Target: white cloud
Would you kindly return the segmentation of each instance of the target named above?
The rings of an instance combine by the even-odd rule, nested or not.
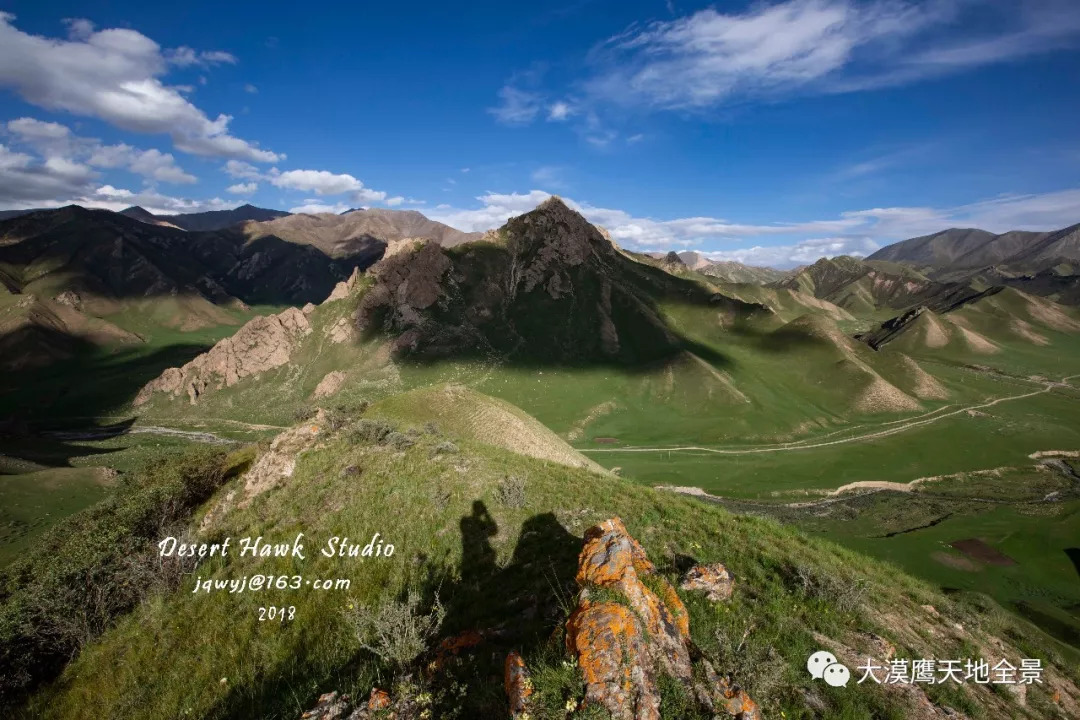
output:
[[[200,212],[231,209],[238,207],[240,203],[216,198],[205,200],[194,200],[169,196],[150,191],[133,191],[108,185],[104,185],[93,189],[83,196],[74,198],[71,202],[86,207],[100,208],[118,211],[137,205],[155,214],[167,215],[171,214]]]
[[[360,204],[386,201],[388,193],[367,188],[360,180],[349,174],[336,174],[321,170],[292,170],[283,172],[270,171],[267,178],[271,184],[282,188],[312,192],[321,196],[345,194],[353,204]]]
[[[362,190],[363,183],[350,174],[336,174],[321,170],[291,170],[272,176],[270,182],[276,186],[283,188],[314,192],[319,195],[333,195]]]
[[[160,78],[175,64],[205,65],[235,61],[229,54],[215,51],[196,53],[185,47],[163,53],[156,42],[136,31],[127,29],[94,30],[87,22],[69,23],[69,40],[64,40],[26,34],[13,26],[14,15],[0,11],[0,86],[14,90],[27,102],[46,109],[98,118],[126,131],[169,135],[177,149],[199,155],[228,157],[256,162],[274,162],[283,157],[229,134],[228,126],[232,116],[221,114],[212,120],[184,97],[177,87],[165,85]]]
[[[53,207],[71,204],[115,210],[121,210],[132,205],[140,205],[155,213],[194,212],[235,207],[237,203],[231,204],[217,198],[209,200],[195,200],[168,196],[149,189],[134,191],[98,183],[99,173],[87,165],[58,156],[54,156],[41,161],[26,153],[14,152],[0,143],[0,207],[18,209],[41,207]]]
[[[561,101],[557,101],[549,106],[547,118],[550,121],[563,121],[569,118],[574,113],[573,109],[567,102]]]
[[[573,105],[561,100],[547,105],[548,120],[564,120],[572,113],[595,111],[609,105],[660,110],[700,110],[750,98],[774,98],[800,94],[850,92],[913,82],[994,63],[1006,62],[1075,45],[1080,41],[1080,17],[1074,0],[1000,0],[990,3],[967,0],[782,0],[750,3],[742,12],[723,12],[711,7],[680,17],[635,26],[593,48],[583,64],[587,71],[569,89],[577,96]],[[545,98],[558,92],[549,86],[545,92],[520,90],[513,77],[499,92],[500,105],[491,111],[506,124],[526,124],[534,120]],[[606,145],[603,136],[592,134],[587,140]]]
[[[327,213],[340,214],[352,208],[348,204],[340,203],[336,203],[332,205],[327,204],[314,199],[304,200],[303,205],[290,208],[289,212],[294,213],[299,213],[314,214]]]
[[[230,186],[225,190],[231,194],[246,195],[250,195],[257,191],[259,185],[255,182],[250,182],[246,183],[238,183]]]
[[[257,87],[250,83],[244,85],[245,92],[252,94],[256,94],[259,92]]]
[[[228,175],[235,178],[250,179],[263,179],[263,174],[255,166],[245,162],[237,160],[228,160],[223,168]]]
[[[945,208],[911,207],[877,208],[844,212],[834,219],[762,224],[738,223],[707,216],[659,220],[636,216],[623,210],[604,208],[563,198],[568,206],[582,213],[590,222],[605,227],[620,244],[636,251],[694,247],[712,257],[756,264],[791,266],[839,254],[867,255],[885,244],[954,227],[977,227],[998,233],[1013,229],[1052,230],[1068,226],[1080,220],[1080,187],[1051,193],[999,197],[970,204]],[[489,193],[478,198],[481,208],[463,209],[440,205],[429,216],[463,231],[482,231],[500,226],[509,218],[531,210],[551,195],[539,189],[523,194]],[[775,244],[758,243],[750,247],[739,247],[739,243],[758,238],[775,238]]]
[[[823,257],[836,257],[842,255],[857,257],[865,257],[881,247],[878,243],[868,238],[819,238],[806,240],[790,245],[757,246],[732,250],[704,252],[703,255],[714,260],[734,261],[750,265],[786,268],[804,264],[810,264]]]
[[[128,166],[129,170],[142,176],[163,182],[176,183],[197,183],[197,178],[175,165],[175,159],[171,153],[162,153],[154,148],[140,152],[136,150]]]
[[[168,63],[180,67],[187,67],[194,66],[207,67],[219,64],[236,64],[238,61],[236,57],[229,53],[221,51],[196,51],[186,45],[177,48],[166,50],[164,56]]]
[[[395,196],[393,197],[386,198],[385,203],[388,207],[395,207],[401,205],[405,200],[405,198],[401,196]]]
[[[195,183],[198,179],[176,165],[174,156],[170,153],[163,153],[156,149],[140,150],[125,144],[103,145],[97,139],[80,137],[73,134],[68,127],[59,123],[42,121],[32,118],[25,117],[7,122],[6,129],[21,143],[32,148],[46,158],[46,164],[71,163],[81,159],[91,166],[103,168],[114,168],[123,167],[150,180],[172,183],[185,184]]]
[[[488,110],[499,122],[509,125],[523,125],[532,122],[541,110],[542,100],[541,96],[535,93],[519,89],[511,85],[505,85],[498,91],[499,105]]]

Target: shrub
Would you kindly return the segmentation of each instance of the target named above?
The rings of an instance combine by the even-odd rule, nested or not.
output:
[[[387,436],[394,431],[393,427],[387,423],[381,421],[366,419],[362,419],[354,425],[350,433],[350,439],[356,442],[375,443],[382,444]]]
[[[526,479],[516,476],[508,476],[502,480],[496,491],[496,499],[501,505],[511,508],[521,508],[525,506],[526,502]]]
[[[442,454],[457,454],[459,450],[458,446],[454,443],[450,441],[443,441],[434,446],[432,453],[433,455]]]
[[[435,635],[446,616],[446,612],[436,593],[432,606],[428,612],[420,612],[420,595],[414,591],[410,591],[404,601],[393,601],[375,610],[358,604],[342,612],[361,646],[370,651],[384,661],[398,668],[403,668],[427,650],[428,641]]]
[[[831,604],[836,610],[845,613],[852,612],[861,606],[866,597],[869,583],[863,579],[842,577],[838,574],[818,571],[806,566],[802,566],[795,569],[794,573],[796,589],[800,591],[809,599]]]
[[[384,438],[383,443],[397,450],[405,450],[414,445],[415,441],[407,435],[396,431],[391,431]]]
[[[33,550],[0,572],[0,707],[15,701],[17,695],[56,675],[85,645],[106,630],[118,616],[128,611],[155,589],[174,589],[191,569],[188,563],[158,557],[156,544],[163,535],[178,535],[195,507],[207,499],[230,475],[232,459],[220,450],[200,448],[163,461],[157,460],[123,481],[106,499],[65,519],[44,534]]]
[[[774,646],[768,639],[755,632],[757,628],[752,618],[742,625],[741,629],[716,628],[715,637],[719,651],[717,669],[723,668],[722,674],[727,673],[761,705],[769,705],[778,698],[783,686],[787,665]]]
[[[315,407],[308,405],[300,405],[293,411],[293,419],[295,423],[302,423],[308,421],[316,415],[317,411]]]

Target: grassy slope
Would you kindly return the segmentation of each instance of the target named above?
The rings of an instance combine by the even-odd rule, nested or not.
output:
[[[51,468],[18,474],[0,475],[0,497],[4,497],[0,509],[0,568],[27,550],[41,534],[61,519],[102,499],[109,484],[99,468]]]
[[[867,684],[836,690],[808,680],[804,658],[824,643],[857,646],[868,630],[894,641],[899,657],[964,656],[990,651],[991,636],[1006,638],[1011,654],[1042,657],[1059,666],[1065,661],[1025,627],[992,611],[978,612],[963,598],[949,599],[892,567],[808,537],[791,528],[587,472],[531,459],[457,436],[462,453],[432,455],[441,437],[422,435],[415,446],[403,452],[350,440],[347,428],[340,437],[303,456],[285,486],[258,496],[248,509],[229,512],[209,536],[290,538],[302,530],[310,541],[308,561],[240,559],[205,561],[196,574],[224,578],[258,572],[352,579],[351,591],[191,595],[189,582],[175,595],[153,597],[85,650],[57,682],[38,697],[27,712],[45,718],[296,717],[321,692],[334,688],[364,696],[373,684],[390,684],[390,670],[362,651],[346,629],[341,613],[352,603],[382,603],[406,586],[437,587],[450,612],[442,633],[507,624],[522,634],[505,640],[522,649],[535,673],[539,717],[565,717],[563,693],[580,693],[564,667],[558,639],[543,640],[562,623],[581,533],[592,523],[618,514],[670,578],[678,555],[726,563],[740,583],[732,603],[718,608],[685,593],[695,640],[722,668],[735,670],[772,717],[811,718],[805,692],[832,718],[908,717],[912,709],[902,697]],[[504,708],[498,670],[480,662],[459,679],[466,684],[464,696],[435,691],[436,717],[493,717]],[[960,689],[930,687],[935,700],[980,717],[1049,717],[1049,687],[1031,688],[1027,711],[983,686]],[[381,560],[329,560],[311,552],[332,534],[366,539],[378,531],[397,546],[394,558]],[[500,504],[498,486],[509,475],[527,478],[524,508]],[[259,606],[295,605],[297,620],[280,624],[257,621]],[[540,603],[534,619],[520,611],[523,597]],[[477,538],[477,501],[491,514]],[[374,407],[368,414],[390,418],[394,405]],[[960,634],[946,630],[958,620],[970,630]],[[930,604],[944,617],[936,618],[919,607]],[[851,590],[866,584],[865,598]],[[740,636],[745,646],[732,655]]]

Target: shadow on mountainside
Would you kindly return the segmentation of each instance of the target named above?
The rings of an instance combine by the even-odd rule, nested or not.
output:
[[[119,213],[70,206],[54,210],[42,210],[0,222],[0,263],[7,269],[4,284],[11,292],[34,293],[40,285],[55,293],[56,279],[62,277],[62,289],[110,300],[169,298],[179,294],[196,294],[212,304],[223,305],[238,299],[248,304],[297,305],[324,300],[338,282],[347,278],[356,266],[363,270],[381,257],[381,248],[370,249],[354,257],[332,258],[313,246],[294,243],[273,235],[251,239],[240,229],[190,231],[144,223]],[[40,268],[50,268],[42,275]]]
[[[176,344],[156,349],[140,346],[112,351],[98,348],[77,339],[79,350],[70,356],[47,366],[5,373],[0,381],[0,418],[19,421],[31,425],[62,423],[62,419],[89,420],[108,415],[127,406],[140,388],[170,367],[183,365],[210,348],[209,344]],[[0,335],[0,347],[5,340]]]
[[[396,360],[416,364],[431,364],[448,359],[476,360],[526,368],[599,366],[650,372],[652,364],[689,352],[720,368],[733,368],[734,360],[722,350],[725,335],[736,326],[774,321],[767,307],[730,298],[695,280],[678,277],[615,253],[574,264],[552,264],[530,276],[530,262],[543,265],[543,260],[513,254],[508,248],[489,242],[474,242],[447,250],[425,247],[393,255],[378,266],[374,284],[362,300],[355,316],[362,343],[375,337],[388,337]]]
[[[45,367],[27,368],[0,374],[0,453],[53,467],[69,466],[72,458],[115,451],[79,446],[48,432],[61,430],[83,431],[104,437],[124,434],[134,421],[127,408],[140,388],[167,368],[184,364],[210,348],[208,344],[177,344],[153,350],[140,346],[111,351],[100,349],[80,338],[48,330],[46,347],[63,346],[71,352],[68,356]],[[0,335],[0,347],[8,347],[13,334]],[[21,330],[16,332],[15,342],[26,339]]]
[[[1074,548],[1068,548],[1064,551],[1069,559],[1072,563],[1077,574],[1080,578],[1080,548]]]

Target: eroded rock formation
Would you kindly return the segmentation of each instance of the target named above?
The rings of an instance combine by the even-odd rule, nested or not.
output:
[[[306,314],[298,308],[290,308],[278,314],[256,317],[247,323],[231,337],[220,341],[205,353],[179,368],[170,368],[141,389],[134,401],[135,406],[144,405],[157,391],[177,396],[187,395],[193,405],[208,388],[218,389],[234,385],[243,378],[283,366],[288,363],[293,349],[312,330]]]

